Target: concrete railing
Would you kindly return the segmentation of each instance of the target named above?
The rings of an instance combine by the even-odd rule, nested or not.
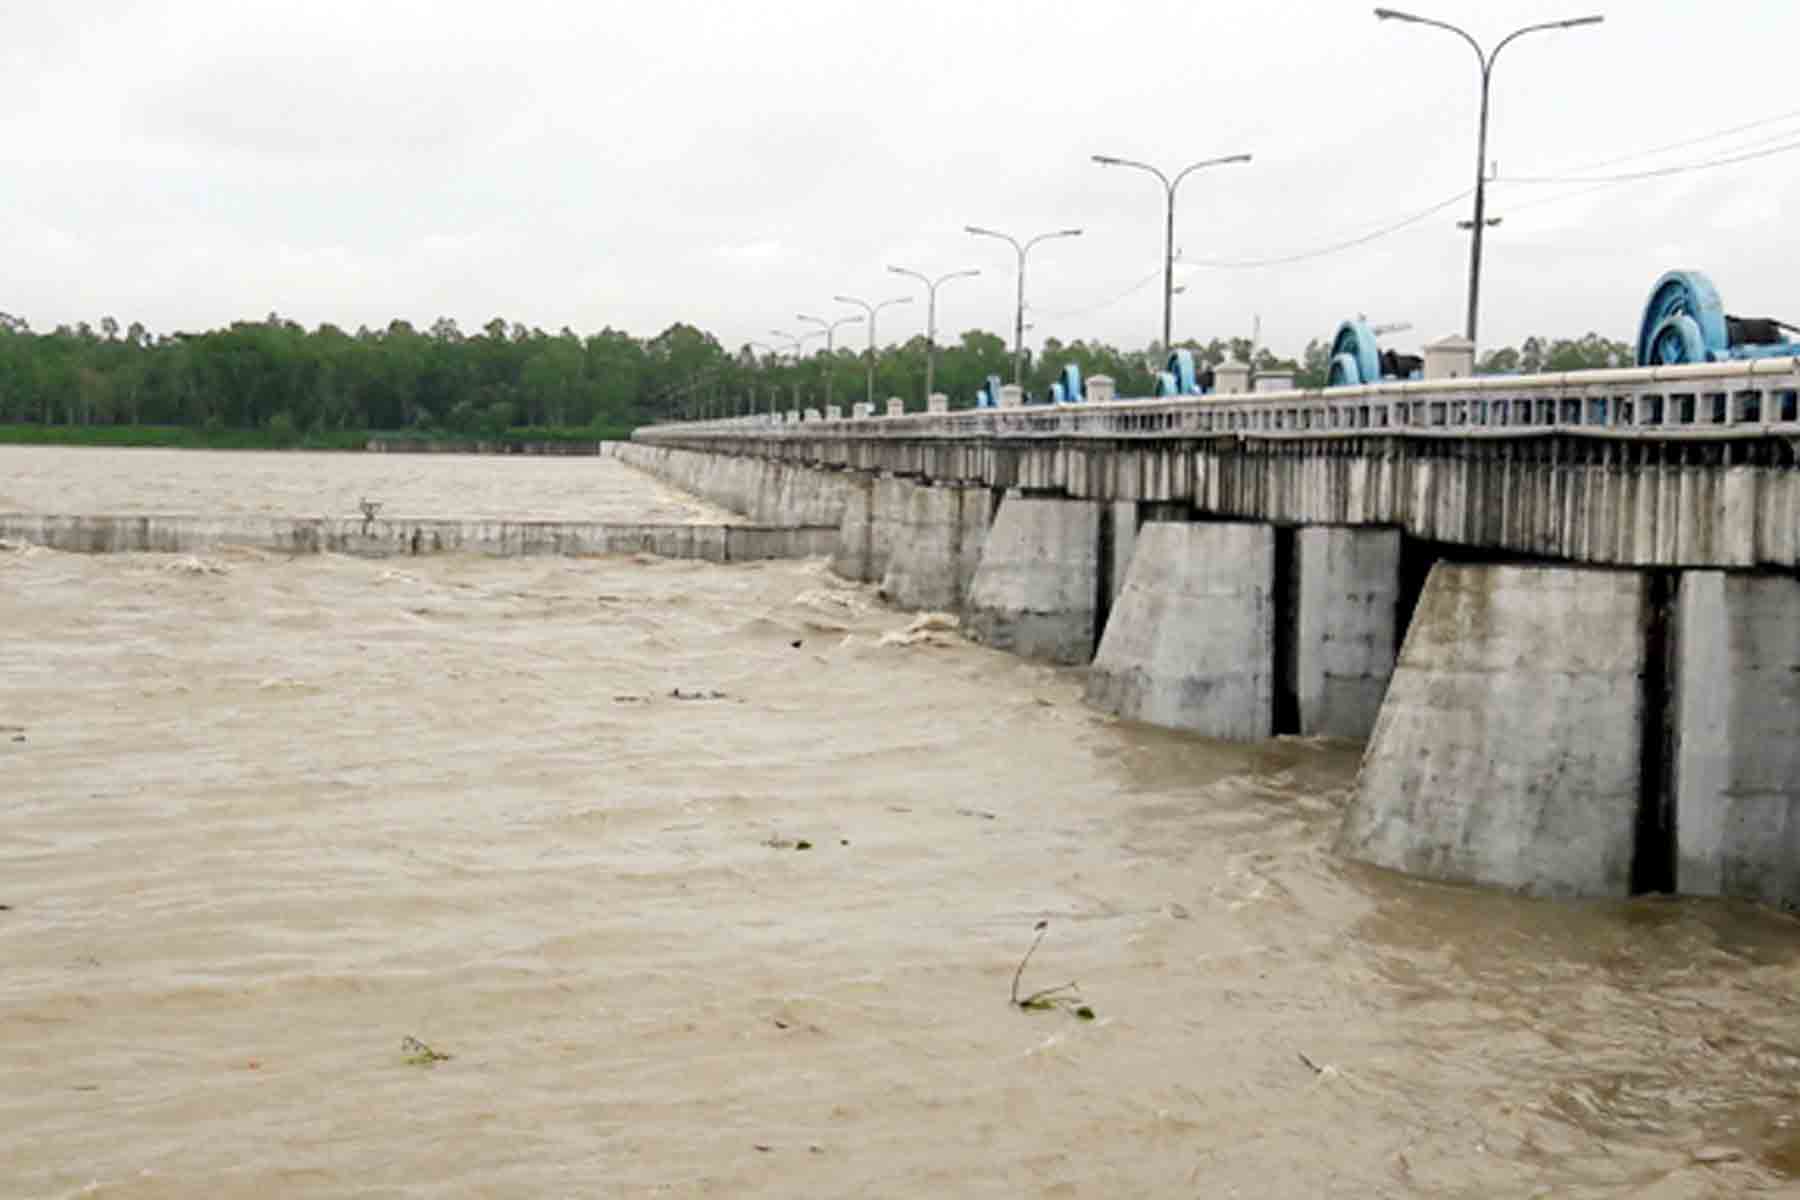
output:
[[[1513,438],[1537,432],[1608,437],[1700,440],[1773,434],[1800,436],[1800,358],[1774,358],[1725,363],[1399,382],[1340,388],[1033,406],[819,420],[811,409],[802,423],[772,414],[641,428],[634,437],[647,442],[693,435],[900,437],[1183,437],[1233,435],[1247,439],[1385,435],[1406,437]]]

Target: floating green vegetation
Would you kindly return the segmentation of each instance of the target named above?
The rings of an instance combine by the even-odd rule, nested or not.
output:
[[[402,1038],[401,1047],[404,1062],[409,1065],[430,1067],[440,1062],[451,1060],[452,1055],[438,1050],[418,1039],[409,1035]]]

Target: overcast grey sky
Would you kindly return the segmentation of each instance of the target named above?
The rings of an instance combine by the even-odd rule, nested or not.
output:
[[[1027,279],[1029,340],[1091,336],[1139,348],[1161,327],[1162,192],[1149,175],[1090,164],[1097,151],[1174,166],[1247,151],[1256,161],[1192,175],[1179,192],[1177,337],[1247,335],[1260,315],[1264,343],[1289,354],[1354,313],[1415,327],[1392,340],[1404,348],[1460,329],[1467,281],[1466,200],[1358,249],[1283,266],[1218,270],[1198,262],[1273,258],[1338,243],[1422,210],[1473,185],[1478,75],[1474,54],[1451,34],[1374,19],[1370,4],[1324,0],[822,3],[392,0],[12,0],[0,55],[0,307],[40,327],[110,315],[168,333],[278,312],[312,327],[454,317],[469,331],[495,317],[587,333],[609,324],[642,336],[687,319],[735,347],[804,312],[838,315],[837,292],[882,299],[919,290],[884,267],[985,272],[940,292],[941,337],[975,326],[1011,336],[1015,261],[1007,246],[961,232],[971,222],[1025,235],[1070,225],[1086,234],[1033,250]],[[1626,339],[1656,274],[1675,265],[1708,270],[1731,311],[1800,321],[1800,251],[1785,222],[1800,152],[1606,188],[1510,183],[1509,178],[1606,176],[1800,144],[1800,104],[1791,85],[1800,11],[1794,0],[1404,0],[1489,42],[1524,23],[1602,11],[1604,26],[1524,37],[1504,51],[1495,73],[1490,158],[1498,163],[1483,294],[1483,344],[1593,330]],[[884,344],[922,329],[923,298],[881,315]],[[1695,144],[1606,166],[1596,164],[1690,139]]]

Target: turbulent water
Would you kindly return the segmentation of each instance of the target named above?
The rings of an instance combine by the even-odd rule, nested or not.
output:
[[[652,560],[70,555],[16,546],[0,550],[0,1107],[0,1196],[1415,1196],[1698,1197],[1800,1192],[1800,925],[1752,906],[1661,900],[1571,906],[1415,882],[1341,863],[1329,851],[1357,766],[1357,746],[1299,740],[1236,747],[1114,722],[1080,705],[1080,673],[1038,667],[925,627],[811,563],[721,566]],[[613,461],[424,459],[30,450],[0,457],[0,509],[324,512],[374,488],[417,514],[702,515]],[[1079,983],[1060,1008],[1020,1012],[1008,998],[1037,921],[1048,922],[1019,990]]]

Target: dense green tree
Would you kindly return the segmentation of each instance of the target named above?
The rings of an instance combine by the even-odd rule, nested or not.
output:
[[[422,429],[490,436],[518,426],[611,429],[680,417],[824,406],[827,392],[845,408],[866,396],[866,355],[854,345],[794,357],[746,344],[731,352],[703,328],[680,322],[645,340],[610,327],[584,337],[565,327],[554,334],[496,317],[469,335],[446,317],[421,330],[402,320],[352,334],[327,323],[310,332],[276,314],[204,332],[160,335],[110,317],[38,333],[22,318],[0,312],[0,423],[91,425],[146,424],[274,431],[282,439],[360,429]],[[1029,396],[1042,398],[1065,364],[1076,363],[1084,377],[1111,375],[1121,396],[1150,396],[1167,357],[1157,345],[1131,351],[1096,341],[1051,339],[1029,359],[1023,383]],[[1557,371],[1631,364],[1632,346],[1591,333],[1576,339],[1533,338],[1482,356],[1483,372]],[[975,329],[936,349],[935,382],[957,408],[968,407],[991,375],[1010,382],[1014,363],[1007,339]],[[1295,364],[1241,338],[1184,341],[1203,367],[1253,355],[1259,371],[1288,365],[1302,387],[1324,384],[1327,344],[1314,339]],[[874,382],[877,403],[898,395],[915,412],[923,405],[927,348],[922,336],[882,349]]]

